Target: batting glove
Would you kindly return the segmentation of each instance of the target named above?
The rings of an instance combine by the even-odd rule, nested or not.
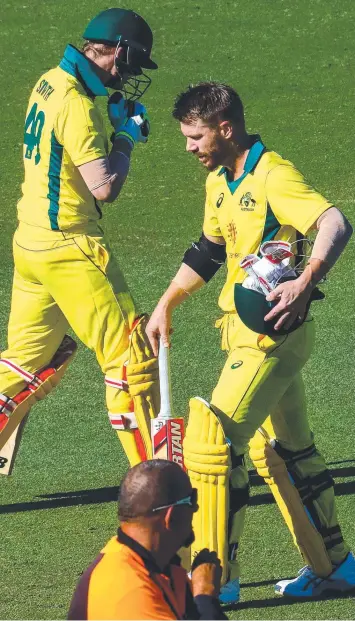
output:
[[[138,102],[134,102],[131,116],[127,117],[116,130],[115,137],[118,138],[123,138],[130,142],[134,146],[136,142],[146,143],[147,142],[150,129],[150,125],[148,115],[145,106]]]
[[[114,92],[110,97],[108,101],[108,113],[109,119],[116,133],[118,127],[124,122],[128,115],[128,109],[127,102],[123,96],[120,92]]]

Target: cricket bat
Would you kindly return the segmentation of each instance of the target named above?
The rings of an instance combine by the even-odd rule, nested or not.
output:
[[[160,339],[159,354],[158,360],[159,364],[160,392],[161,400],[160,412],[157,417],[151,420],[152,453],[153,459],[159,458],[173,461],[186,470],[184,465],[182,445],[184,434],[184,419],[181,417],[174,417],[172,401],[170,362],[170,351],[169,347],[165,347]],[[178,552],[183,566],[188,573],[191,569],[191,548],[182,547]]]
[[[159,355],[158,359],[159,369],[161,404],[160,411],[157,417],[151,420],[152,455],[155,459],[157,458],[169,460],[175,462],[185,470],[183,456],[182,443],[184,435],[184,419],[181,417],[175,417],[172,402],[170,361],[170,348],[164,346],[160,339]]]
[[[13,432],[5,444],[0,450],[0,475],[10,476],[14,463],[21,439],[24,426],[27,420],[28,414],[27,414]]]

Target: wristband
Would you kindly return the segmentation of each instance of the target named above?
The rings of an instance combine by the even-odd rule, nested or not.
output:
[[[120,138],[122,138],[128,140],[130,144],[134,147],[135,143],[134,139],[132,137],[129,133],[124,131],[125,130],[121,130],[116,134],[115,135],[115,139]]]

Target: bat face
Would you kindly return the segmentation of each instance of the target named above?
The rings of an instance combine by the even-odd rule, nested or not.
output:
[[[21,438],[24,426],[27,420],[27,416],[24,417],[20,423],[15,429],[7,441],[4,445],[0,450],[0,475],[4,475],[7,476],[11,474],[12,469]]]
[[[157,418],[151,420],[152,440],[152,446],[153,458],[166,459],[176,463],[185,470],[183,456],[182,443],[184,435],[184,419],[182,418],[165,419],[161,418]]]

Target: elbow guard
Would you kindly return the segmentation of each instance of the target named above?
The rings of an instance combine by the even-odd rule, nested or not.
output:
[[[191,247],[184,253],[183,262],[190,267],[206,282],[207,282],[211,279],[226,260],[226,250],[225,245],[222,245],[212,242],[206,238],[203,232],[198,242],[193,242]]]

